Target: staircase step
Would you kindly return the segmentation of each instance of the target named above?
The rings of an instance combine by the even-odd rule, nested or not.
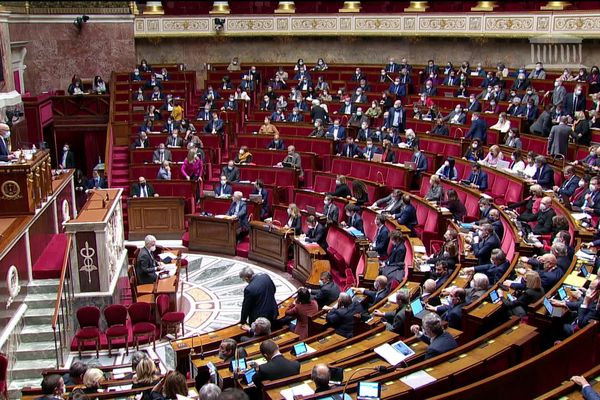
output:
[[[36,378],[41,382],[41,371],[44,369],[56,368],[56,363],[55,356],[51,358],[47,359],[29,360],[17,361],[10,370],[11,371],[10,375],[15,379],[32,379]]]
[[[39,342],[21,343],[15,353],[17,360],[22,361],[30,360],[49,359],[55,360],[55,345],[54,341],[42,341],[44,342]]]
[[[19,336],[22,343],[33,343],[43,341],[54,341],[54,332],[50,324],[45,325],[37,325],[25,326],[21,331]]]
[[[54,293],[57,293],[57,289],[60,282],[58,279],[37,279],[32,281],[32,282],[28,284],[27,289],[28,294]]]
[[[28,387],[39,387],[41,383],[41,375],[37,377],[29,379],[11,379],[9,383],[8,392],[9,390],[8,397],[10,399],[17,399],[21,398],[21,389]]]
[[[52,319],[54,312],[54,308],[28,308],[24,315],[24,320],[27,326],[38,324],[45,325],[51,325]]]
[[[25,303],[27,304],[29,308],[47,308],[54,307],[57,295],[56,291],[55,293],[40,293],[28,294],[25,299]]]

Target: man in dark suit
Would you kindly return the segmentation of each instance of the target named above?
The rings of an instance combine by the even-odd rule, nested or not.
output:
[[[492,250],[491,255],[491,263],[487,264],[478,265],[474,267],[468,267],[464,268],[465,273],[469,274],[480,273],[484,273],[488,278],[490,284],[494,284],[505,274],[511,264],[506,260],[506,255],[501,249],[497,248]]]
[[[483,191],[487,190],[488,184],[488,178],[486,173],[482,169],[480,164],[474,162],[472,165],[472,171],[468,178],[469,186],[475,189],[477,189],[483,192]]]
[[[568,116],[561,116],[559,120],[559,124],[552,127],[548,139],[548,146],[547,150],[548,154],[553,155],[559,155],[566,156],[567,154],[569,139],[571,137],[575,138],[575,135],[571,127],[567,125],[568,120]]]
[[[172,134],[168,137],[166,141],[165,146],[169,148],[181,148],[183,145],[183,140],[178,134],[178,129],[175,129]]]
[[[466,111],[469,112],[481,112],[482,108],[481,103],[479,102],[474,94],[471,94],[469,98],[469,102],[466,106]]]
[[[87,190],[96,189],[104,189],[108,188],[107,181],[102,177],[100,175],[97,170],[94,170],[93,173],[92,179],[89,179],[87,183],[86,188]]]
[[[350,296],[347,293],[343,292],[338,295],[337,308],[330,309],[326,316],[327,326],[333,328],[336,333],[346,338],[351,338],[354,334],[354,327],[355,321],[354,314],[362,311],[360,308],[354,305]]]
[[[575,174],[575,170],[573,166],[568,165],[563,169],[563,173],[564,179],[560,187],[555,185],[552,190],[560,196],[564,195],[570,198],[575,192],[578,187],[580,178]]]
[[[537,235],[543,235],[551,233],[553,225],[552,222],[553,217],[556,216],[556,212],[552,209],[552,198],[547,196],[542,198],[538,212],[535,215],[536,225],[533,227],[532,232]]]
[[[203,131],[208,134],[217,134],[222,135],[224,132],[224,123],[219,117],[217,113],[218,112],[213,112],[212,115],[212,119],[204,126]]]
[[[427,171],[428,167],[428,162],[427,158],[420,150],[418,145],[414,145],[414,152],[411,159],[411,162],[415,163],[415,177],[420,177],[422,173]]]
[[[491,224],[486,223],[480,226],[480,236],[474,236],[472,246],[473,253],[478,259],[479,265],[491,263],[491,254],[493,249],[500,247],[500,240],[495,233]]]
[[[206,104],[202,110],[198,112],[198,113],[196,117],[197,120],[206,121],[210,121],[211,117],[211,109],[210,104]],[[233,100],[234,105],[235,104],[235,100]],[[167,125],[165,125],[166,129]],[[172,125],[172,120],[171,123]],[[171,130],[172,132],[172,127]]]
[[[465,304],[466,296],[466,291],[462,288],[455,288],[450,291],[449,297],[450,303],[446,305],[434,306],[427,304],[425,309],[435,312],[441,316],[442,321],[448,322],[448,327],[459,330],[462,330],[462,309]]]
[[[326,239],[326,232],[325,227],[319,223],[315,217],[311,215],[307,219],[308,232],[307,232],[305,241],[308,243],[316,243],[320,245],[325,251],[328,246]]]
[[[357,108],[356,104],[352,103],[350,97],[346,97],[343,103],[338,111],[338,114],[347,115],[352,115],[356,113]]]
[[[361,293],[367,297],[366,301],[363,301],[362,304],[363,310],[365,311],[372,306],[385,299],[386,299],[389,294],[390,290],[388,283],[388,279],[385,275],[380,275],[376,277],[373,286],[374,290],[367,289],[358,287],[352,287],[352,290],[357,293]]]
[[[552,116],[551,112],[552,108],[551,104],[547,104],[544,106],[544,110],[530,127],[530,132],[535,135],[547,137],[552,127]]]
[[[361,150],[363,158],[370,161],[373,160],[373,156],[376,154],[382,154],[382,150],[378,147],[373,146],[373,139],[369,137],[366,141],[366,146]]]
[[[346,204],[345,210],[347,218],[347,222],[342,222],[342,226],[347,227],[353,227],[359,231],[364,233],[363,221],[361,215],[359,214],[360,208],[359,206],[351,204]]]
[[[323,214],[326,218],[327,224],[335,223],[339,223],[339,209],[333,202],[333,197],[330,195],[326,195],[324,199],[324,203]]]
[[[536,171],[532,178],[533,181],[541,186],[546,190],[551,190],[554,185],[554,173],[552,168],[548,165],[545,157],[540,155],[535,158]]]
[[[563,270],[557,266],[556,256],[551,253],[547,253],[537,258],[543,266],[543,270],[538,270],[542,287],[547,294],[560,280],[564,274]],[[526,286],[524,282],[506,281],[503,283],[512,289],[519,290],[525,290]]]
[[[417,338],[429,345],[425,354],[424,359],[429,359],[449,351],[459,346],[458,345],[455,339],[449,333],[444,331],[441,318],[437,314],[431,313],[423,317],[422,324],[423,331],[420,329],[418,325],[411,326],[410,330]]]
[[[14,154],[9,150],[10,144],[10,127],[6,124],[0,122],[0,161],[7,161],[12,160],[16,158]]]
[[[403,266],[405,261],[406,255],[406,248],[404,244],[404,239],[402,234],[400,230],[395,230],[390,233],[390,239],[392,243],[392,247],[389,254],[384,266],[380,270],[380,274],[387,276],[389,281],[391,277],[392,278],[388,272],[387,266],[395,265],[399,265]]]
[[[275,380],[280,379],[298,374],[300,371],[300,363],[295,360],[288,360],[280,353],[278,345],[272,340],[269,339],[264,341],[260,344],[260,352],[267,361],[267,362],[259,366],[255,365],[256,372],[252,379],[254,384],[259,388],[262,388],[262,382],[268,380]]]
[[[302,114],[298,108],[296,107],[294,107],[291,114],[289,114],[288,118],[288,122],[296,123],[301,122],[302,122],[304,118]]]
[[[525,106],[522,107],[522,112],[520,116],[521,116],[525,117],[527,121],[530,126],[534,123],[538,116],[538,109],[536,105],[535,107],[534,100],[530,99]]]
[[[410,195],[406,194],[402,196],[402,201],[403,205],[401,211],[397,214],[392,215],[396,219],[399,224],[407,226],[411,231],[414,231],[414,227],[418,224],[417,218],[416,211],[415,207],[411,204],[411,200]]]
[[[232,202],[227,213],[228,217],[229,216],[237,217],[239,221],[239,227],[236,233],[237,235],[237,240],[240,241],[248,233],[249,229],[247,207],[246,203],[243,200],[243,196],[242,192],[237,191],[233,193]]]
[[[400,78],[396,77],[393,83],[389,86],[388,91],[392,94],[396,96],[396,98],[404,97],[406,94],[406,85],[402,84]]]
[[[520,102],[520,98],[516,97],[514,97],[512,101],[512,103],[508,108],[506,112],[508,116],[516,117],[523,114],[523,107],[522,107]]]
[[[133,185],[131,193],[132,197],[157,197],[159,196],[155,191],[153,187],[148,183],[147,183],[145,178],[142,176],[138,178],[138,183]]]
[[[270,112],[274,111],[276,106],[275,101],[272,101],[269,96],[265,95],[262,102],[260,104],[260,111],[270,111]]]
[[[463,110],[461,105],[459,104],[457,105],[456,105],[454,110],[452,111],[445,117],[442,119],[445,121],[452,124],[465,124],[467,119],[467,115],[466,114]]]
[[[214,191],[215,189],[215,195],[219,197],[230,196],[233,194],[233,190],[231,186],[228,182],[227,177],[223,174],[220,178],[220,182],[219,184],[215,186]]]
[[[317,302],[320,310],[324,306],[328,305],[332,303],[337,300],[340,293],[339,287],[333,282],[333,278],[330,272],[323,272],[320,276],[320,289],[310,289],[311,294]]]
[[[593,177],[590,181],[589,187],[573,204],[573,209],[576,211],[580,211],[592,214],[598,216],[600,215],[600,188],[599,181],[597,177]]]
[[[165,161],[172,162],[172,155],[170,150],[165,148],[165,144],[164,143],[160,143],[158,149],[156,149],[153,153],[153,155],[152,160],[154,164],[161,164]]]
[[[449,278],[451,273],[448,264],[447,260],[438,260],[435,265],[433,272],[431,273],[431,277],[434,281],[436,290],[443,286]]]
[[[70,145],[66,142],[63,147],[63,152],[59,160],[59,161],[58,165],[59,169],[70,169],[75,168],[75,159],[74,154],[70,149]]]
[[[488,215],[487,219],[488,221],[492,226],[496,235],[501,239],[504,235],[504,226],[500,218],[500,213],[498,209],[490,209]]]
[[[392,214],[398,214],[400,211],[403,205],[401,198],[403,193],[398,189],[394,189],[391,194],[387,196],[376,201],[373,205],[374,206],[381,209],[383,213]]]
[[[581,111],[585,110],[586,102],[585,95],[584,97],[581,85],[577,85],[574,90],[574,92],[566,95],[563,101],[563,107],[566,115],[574,116],[576,111]]]
[[[356,68],[355,72],[351,79],[354,82],[359,82],[364,79],[366,79],[366,75],[362,72],[361,68]]]
[[[147,235],[144,240],[145,243],[144,247],[140,249],[136,260],[135,271],[138,285],[154,283],[158,278],[157,273],[156,272],[160,270],[159,262],[155,259],[153,254],[156,250],[156,238],[151,235]]]
[[[372,250],[377,252],[381,258],[387,256],[387,251],[389,243],[389,229],[385,226],[386,218],[384,215],[380,214],[375,217],[375,224],[377,228],[375,236],[370,246]]]
[[[465,138],[471,140],[480,139],[481,143],[485,144],[487,139],[487,126],[486,122],[482,119],[480,119],[480,113],[475,111],[472,115],[472,123],[468,131],[465,135]]]
[[[266,318],[272,322],[276,320],[278,313],[277,303],[275,299],[275,295],[276,289],[275,285],[268,274],[255,274],[253,270],[249,266],[245,266],[239,273],[239,277],[248,284],[245,288],[241,312],[240,324],[250,324],[255,321],[258,317],[262,317]]]
[[[285,149],[285,145],[283,141],[282,139],[281,141],[279,134],[275,133],[273,137],[273,140],[268,144],[267,148],[270,150],[283,150]]]
[[[349,136],[347,137],[346,138],[346,142],[342,147],[342,149],[340,153],[338,153],[338,156],[341,156],[351,158],[358,158],[362,154],[359,145],[353,142],[355,141]]]
[[[401,100],[396,100],[393,107],[389,109],[388,124],[389,129],[396,128],[400,132],[404,132],[405,128],[406,112],[402,106]]]
[[[228,99],[228,100],[225,101],[222,108],[223,111],[237,111],[238,107],[236,100],[235,102],[235,97],[232,95],[230,95]]]
[[[346,137],[346,129],[342,126],[340,124],[340,119],[338,118],[339,119],[335,119],[333,125],[331,125],[327,131],[326,136],[326,138],[336,141],[344,140]]]
[[[320,101],[321,100],[315,99],[312,101],[312,105],[310,113],[311,119],[313,122],[319,119],[323,121],[327,121],[329,117],[328,116],[327,111],[321,106]]]
[[[240,171],[235,165],[233,160],[229,160],[227,166],[223,167],[222,171],[221,172],[221,176],[226,176],[228,182],[238,182],[240,179]]]

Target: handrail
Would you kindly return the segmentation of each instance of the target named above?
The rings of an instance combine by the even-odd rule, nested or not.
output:
[[[61,268],[61,273],[56,300],[55,301],[54,312],[52,320],[52,325],[53,331],[56,327],[58,322],[58,313],[63,291],[64,283],[68,267],[69,259],[69,255],[72,242],[71,234],[68,235],[67,244],[63,260],[63,264]]]

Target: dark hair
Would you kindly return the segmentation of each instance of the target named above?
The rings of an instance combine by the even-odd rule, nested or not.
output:
[[[298,289],[297,296],[297,300],[299,304],[309,304],[311,300],[311,298],[310,293],[308,289],[304,287],[302,287]]]
[[[272,356],[278,349],[278,345],[272,340],[269,339],[264,341],[260,344],[260,353],[265,356]]]
[[[88,368],[87,365],[82,362],[78,361],[74,361],[76,362],[73,362],[69,369],[69,374],[71,378],[75,378],[82,379],[84,375]]]
[[[447,199],[450,200],[458,200],[458,196],[456,191],[452,189],[449,189],[447,192]]]
[[[367,193],[367,189],[365,183],[360,180],[356,179],[352,181],[352,190],[354,197],[358,199],[358,198],[362,197]]]
[[[217,399],[222,400],[249,400],[248,396],[243,390],[235,388],[228,388],[224,390],[223,390]]]
[[[386,218],[386,216],[382,214],[378,214],[376,217],[376,220],[382,224],[385,224]]]
[[[264,183],[261,179],[257,179],[255,182],[256,186],[260,187],[261,189],[264,188]]]
[[[51,395],[55,393],[59,386],[62,378],[60,374],[48,374],[43,377],[41,385],[42,393],[46,395]]]
[[[399,230],[395,230],[390,233],[390,239],[395,242],[399,242],[403,239],[403,235],[401,231]]]
[[[163,391],[164,391],[165,398],[172,399],[176,399],[177,395],[188,396],[188,391],[187,382],[185,376],[178,371],[174,371],[169,374],[165,377],[164,387]]]

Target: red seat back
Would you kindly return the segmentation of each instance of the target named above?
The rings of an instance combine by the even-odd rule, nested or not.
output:
[[[104,312],[104,316],[108,327],[116,325],[125,325],[127,320],[127,308],[120,304],[114,304],[105,308]]]

